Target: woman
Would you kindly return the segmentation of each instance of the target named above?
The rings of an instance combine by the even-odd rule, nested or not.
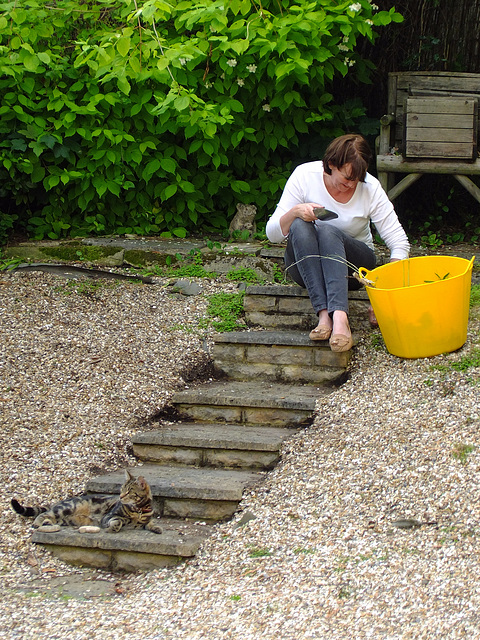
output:
[[[371,221],[389,249],[391,261],[408,258],[409,243],[392,205],[377,179],[366,172],[372,156],[367,142],[361,135],[348,134],[332,140],[322,160],[299,165],[289,178],[277,207],[266,226],[266,235],[272,243],[279,243],[288,238],[285,256],[285,264],[294,281],[307,290],[315,312],[318,316],[318,325],[309,333],[312,340],[329,340],[331,351],[341,352],[349,350],[353,345],[348,318],[348,289],[359,288],[359,283],[348,275],[353,271],[347,264],[373,269],[376,264],[373,241],[370,226]],[[313,211],[320,206],[339,214],[337,219],[319,221]]]

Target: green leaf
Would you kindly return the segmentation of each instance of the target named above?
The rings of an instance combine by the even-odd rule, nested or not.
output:
[[[22,57],[22,61],[25,67],[28,71],[35,72],[37,71],[39,64],[39,60],[36,54],[25,53]]]
[[[162,158],[159,162],[160,165],[163,170],[169,173],[175,173],[177,169],[177,164],[173,159],[169,158]]]
[[[162,197],[162,201],[164,201],[170,198],[175,195],[178,189],[177,185],[175,184],[171,184],[166,187],[163,192]]]
[[[185,228],[181,227],[177,227],[177,228],[172,229],[172,233],[176,236],[181,238],[185,238],[187,236],[187,232]]]
[[[117,84],[120,91],[126,95],[129,95],[131,88],[131,86],[128,80],[124,77],[118,77],[117,80]]]
[[[130,50],[131,45],[131,41],[129,37],[121,37],[117,42],[117,49],[118,51],[122,57],[126,57]]]
[[[148,163],[144,169],[142,173],[142,178],[147,182],[151,179],[152,175],[157,172],[160,168],[161,164],[159,159],[155,158]]]

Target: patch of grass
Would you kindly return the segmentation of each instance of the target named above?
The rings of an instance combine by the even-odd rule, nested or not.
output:
[[[381,334],[377,333],[371,336],[371,345],[373,349],[377,350],[381,350],[385,348],[384,342],[382,337]]]
[[[212,273],[205,270],[203,263],[203,255],[201,251],[192,249],[187,257],[185,257],[178,253],[173,256],[166,256],[165,261],[165,265],[159,264],[155,264],[139,269],[141,275],[147,276],[168,277],[206,278],[212,278]]]
[[[457,371],[465,371],[470,368],[475,367],[480,367],[480,349],[476,348],[471,351],[471,353],[463,357],[457,362],[451,363],[451,368]]]
[[[315,549],[309,548],[298,548],[294,549],[294,554],[297,555],[304,554],[306,555],[311,554],[315,554]]]
[[[228,332],[237,330],[241,327],[239,319],[243,313],[243,307],[244,292],[237,293],[218,293],[210,296],[206,314],[213,319],[210,321],[213,328],[219,332]]]
[[[226,278],[231,281],[243,282],[251,284],[256,284],[263,283],[266,281],[260,277],[254,269],[247,267],[239,267],[231,270],[226,274]]]
[[[456,443],[452,452],[452,456],[460,462],[460,463],[465,465],[467,462],[469,454],[475,450],[475,446],[461,443]]]
[[[480,307],[480,284],[475,284],[477,285],[472,285],[471,289],[470,298],[470,307],[472,308],[476,307]]]
[[[56,291],[68,295],[74,294],[86,296],[92,296],[99,292],[102,289],[111,289],[120,285],[119,281],[106,281],[102,279],[90,279],[88,280],[69,280],[64,284],[59,285],[53,288]]]
[[[14,269],[16,267],[24,262],[22,259],[18,258],[4,258],[2,259],[0,254],[0,271],[6,271]]]
[[[249,554],[250,557],[253,558],[267,557],[273,555],[271,551],[267,548],[251,548]]]
[[[471,368],[480,367],[480,348],[474,348],[470,353],[462,357],[459,361],[453,362],[447,364],[431,365],[430,370],[445,372],[453,370],[462,372],[466,371]]]
[[[235,601],[240,601],[241,599],[241,595],[231,595],[229,598],[230,600]]]

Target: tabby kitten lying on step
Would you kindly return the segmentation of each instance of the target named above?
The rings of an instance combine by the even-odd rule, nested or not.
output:
[[[156,533],[162,533],[162,529],[153,519],[152,496],[150,487],[143,476],[136,478],[126,469],[126,480],[121,489],[119,498],[103,495],[83,495],[64,500],[55,504],[49,508],[41,507],[24,507],[13,498],[10,502],[15,512],[25,517],[35,517],[33,526],[37,528],[47,525],[60,525],[80,527],[99,524],[101,528],[111,533],[120,531],[123,526],[144,528]]]

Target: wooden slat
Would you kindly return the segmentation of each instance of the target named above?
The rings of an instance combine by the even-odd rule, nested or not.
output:
[[[411,158],[442,158],[469,159],[473,158],[473,145],[464,143],[427,142],[407,142],[406,149],[406,157]]]
[[[407,92],[414,89],[424,89],[446,91],[459,91],[463,93],[470,93],[480,95],[480,74],[441,72],[394,72],[397,84],[397,91],[403,90]]]
[[[407,99],[407,104],[406,113],[413,113],[449,114],[466,115],[473,115],[475,110],[475,99],[468,99],[445,97],[423,97],[421,98],[411,97]]]
[[[447,142],[457,142],[474,144],[474,134],[472,129],[462,128],[464,129],[438,128],[415,128],[409,127],[406,131],[406,138],[407,142],[416,141],[434,142],[438,141]]]
[[[473,175],[480,176],[480,159],[476,159],[472,162],[456,160],[430,159],[423,159],[408,161],[401,155],[379,155],[377,158],[377,170],[380,172],[417,173],[454,174]]]
[[[411,114],[406,115],[406,123],[407,131],[410,127],[417,128],[438,128],[461,129],[473,129],[473,114],[462,115],[421,113]]]

